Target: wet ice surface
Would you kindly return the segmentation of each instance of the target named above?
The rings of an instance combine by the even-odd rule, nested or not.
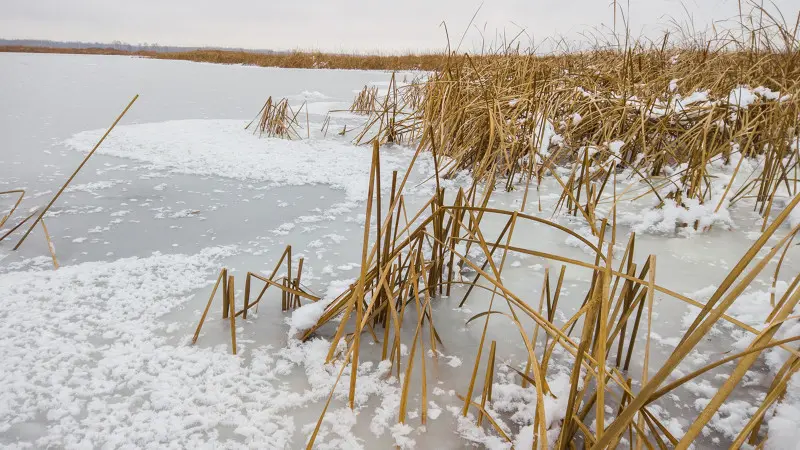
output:
[[[44,205],[79,163],[98,130],[108,125],[134,92],[142,95],[107,143],[91,160],[46,217],[62,269],[54,272],[41,231],[37,229],[19,252],[11,252],[15,239],[0,243],[0,290],[5,298],[0,355],[5,362],[0,385],[0,444],[57,446],[145,444],[302,447],[329,393],[330,373],[314,364],[328,350],[323,340],[302,346],[292,343],[274,291],[248,320],[237,322],[239,357],[230,356],[230,331],[215,302],[196,347],[187,346],[220,268],[227,267],[236,276],[237,298],[240,303],[246,271],[269,273],[286,245],[305,258],[303,282],[317,294],[358,275],[370,150],[352,148],[332,131],[323,141],[319,132],[326,110],[348,107],[354,91],[371,82],[386,82],[390,75],[382,72],[283,70],[112,57],[0,54],[0,100],[7,106],[0,120],[0,190],[23,188],[28,192],[12,223],[32,207]],[[423,432],[418,417],[411,417],[409,435],[419,448],[461,448],[467,443],[456,435],[457,422],[448,408],[462,406],[451,391],[464,394],[483,322],[464,323],[487,307],[491,292],[475,289],[464,308],[457,308],[465,289],[459,287],[433,305],[437,329],[444,338],[443,357],[429,370],[428,399],[440,413]],[[656,283],[686,295],[719,283],[745,252],[761,222],[747,204],[731,209],[735,229],[718,228],[692,237],[638,234],[636,261],[641,265],[649,253],[657,255]],[[340,178],[335,157],[315,180],[312,172],[280,178],[285,166],[268,164],[282,152],[309,152],[307,144],[253,138],[247,132],[220,138],[244,126],[268,95],[289,98],[294,106],[309,100],[313,148],[345,154],[353,174]],[[355,417],[346,412],[342,398],[334,398],[320,441],[334,447],[391,447],[398,385],[380,381],[378,363],[381,348],[365,335],[367,370],[358,387],[371,394]],[[553,285],[562,265],[542,258],[509,254],[503,272],[504,284],[537,308],[545,269],[549,268]],[[688,306],[657,294],[653,322],[651,368],[657,369],[674,347]],[[568,242],[568,235],[543,225],[524,222],[518,225],[511,244],[591,262],[594,257]],[[495,318],[488,337],[498,342],[498,361],[524,362],[524,348],[515,329]],[[592,274],[586,270],[568,266],[559,307],[568,316],[579,308]],[[696,413],[695,399],[710,396],[697,389],[659,403],[684,430]],[[529,197],[525,212],[549,219],[558,194],[557,184],[550,180]],[[409,181],[408,211],[415,212],[433,191],[430,181],[419,187],[433,167],[424,159]],[[730,350],[728,338],[713,335],[699,346],[711,362]],[[385,174],[411,160],[411,150],[393,147],[384,152]],[[489,207],[518,209],[523,191],[494,194]],[[711,447],[726,443],[725,428],[737,425],[720,420],[699,445]],[[495,240],[507,217],[487,215],[483,228],[487,240]],[[237,144],[218,164],[204,163],[203,156],[229,141]],[[357,116],[335,114],[331,131],[359,123]],[[798,273],[797,251],[789,252],[782,273]],[[631,373],[641,374],[643,342],[638,342]],[[410,410],[419,414],[419,383],[413,384]],[[198,164],[192,165],[167,157],[181,151]],[[765,376],[769,368],[759,363],[749,381]],[[236,171],[237,153],[250,150],[257,156],[240,153],[247,163]],[[752,288],[767,290],[770,279],[765,275]],[[563,217],[557,220],[576,229],[586,225]],[[756,381],[743,400],[762,392]],[[628,230],[620,227],[617,241],[625,243]],[[330,338],[334,328],[329,325],[318,334]],[[260,159],[260,142],[272,153]],[[0,206],[7,208],[13,200],[2,196]],[[414,325],[408,322],[404,331],[410,338]],[[536,212],[540,195],[543,213]]]

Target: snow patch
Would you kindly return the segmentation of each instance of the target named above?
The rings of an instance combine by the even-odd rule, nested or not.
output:
[[[293,141],[275,138],[260,138],[245,130],[246,121],[237,120],[178,120],[163,122],[118,126],[99,149],[98,153],[150,163],[154,168],[184,174],[215,176],[280,185],[326,184],[345,192],[349,201],[362,201],[367,195],[371,153],[356,146],[329,140],[303,140]],[[404,171],[412,150],[398,148],[397,152],[383,152],[381,163],[383,176],[382,185],[390,186],[392,170]],[[98,140],[106,130],[92,130],[79,133],[65,141],[65,145],[83,153]]]

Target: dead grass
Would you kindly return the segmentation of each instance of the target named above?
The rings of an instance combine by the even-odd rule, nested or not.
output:
[[[501,417],[490,410],[497,343],[488,339],[489,321],[516,329],[528,353],[520,360],[503,362],[516,370],[521,384],[530,388],[536,397],[534,448],[573,448],[578,442],[595,449],[616,447],[623,436],[650,448],[687,448],[762,352],[781,345],[791,356],[773,381],[759,409],[735,441],[757,444],[766,438],[761,426],[765,411],[784,394],[789,378],[800,368],[800,353],[790,345],[800,337],[778,340],[773,338],[800,301],[800,275],[794,275],[791,287],[777,301],[763,332],[725,315],[728,309],[782,248],[789,246],[800,229],[800,224],[787,233],[779,232],[793,207],[800,203],[799,194],[771,223],[704,305],[656,283],[656,257],[637,257],[635,234],[629,235],[622,258],[615,257],[606,239],[616,235],[616,224],[601,219],[595,243],[554,222],[515,211],[487,208],[485,204],[491,193],[476,200],[476,188],[460,190],[448,204],[441,189],[409,220],[405,210],[403,192],[408,172],[400,182],[395,171],[386,214],[373,227],[370,220],[365,220],[360,278],[329,305],[316,325],[302,333],[302,340],[316,336],[327,323],[336,327],[326,362],[339,365],[339,381],[349,367],[349,404],[353,408],[362,333],[377,340],[382,334],[383,358],[392,362],[392,373],[402,379],[402,395],[397,420],[405,424],[412,392],[421,391],[421,424],[426,425],[427,367],[437,366],[436,348],[457,337],[440,335],[435,321],[448,319],[432,311],[432,303],[456,285],[469,285],[461,303],[467,302],[474,286],[492,292],[488,308],[469,319],[483,328],[468,389],[458,397],[464,401],[463,414],[475,413],[478,426],[486,419],[486,426],[509,442],[508,429],[498,424]],[[649,407],[675,389],[730,361],[738,364],[704,411],[694,418],[685,436],[674,436]],[[664,303],[685,304],[699,309],[699,314],[667,361],[651,375],[648,369],[653,301],[657,293]],[[727,321],[755,336],[748,349],[710,363],[674,381],[667,381],[676,368],[709,333],[713,326]],[[581,240],[595,252],[594,262],[587,262],[512,244],[516,224],[533,220]],[[538,256],[563,265],[555,288],[547,275],[541,293],[516,294],[505,287],[501,279],[508,255],[515,253]],[[573,369],[564,420],[550,425],[544,399],[552,394],[546,378],[556,361],[555,354],[567,355]],[[565,270],[590,269],[594,274],[581,308],[573,313],[557,308]],[[269,285],[282,289],[286,311],[286,294],[320,301],[288,281],[292,279],[291,250],[287,248],[270,277],[248,274],[266,282],[256,303]],[[379,145],[375,139],[366,217],[387,204],[381,199]],[[486,241],[481,219],[489,215],[507,217],[507,225],[495,242]],[[232,299],[223,306],[223,318],[244,315],[253,305],[247,283],[244,309],[237,312],[228,309]],[[630,371],[635,346],[645,357],[641,376]],[[404,317],[412,317],[413,339],[401,335]],[[477,275],[474,280],[459,281],[460,266],[471,268]],[[276,273],[288,254],[287,275],[275,281]],[[306,447],[312,449],[322,420],[322,415]],[[554,426],[560,428],[555,442],[548,442],[548,432]],[[536,328],[531,338],[523,323],[535,322]],[[485,350],[489,352],[483,376],[479,372]],[[617,411],[617,417],[605,420],[607,407]],[[766,252],[765,245],[773,235],[779,240]],[[482,257],[468,256],[471,247],[478,250]],[[421,378],[421,385],[412,385],[414,372]],[[410,354],[403,359],[400,350],[405,344]],[[508,313],[494,305],[501,303],[508,306]],[[578,335],[572,335],[577,323],[582,323]],[[333,397],[332,393],[323,409],[323,417]],[[533,295],[540,297],[537,310]],[[556,311],[562,316],[556,324]]]
[[[537,184],[544,175],[554,175],[565,189],[561,205],[573,215],[583,215],[596,233],[594,207],[609,200],[603,192],[613,174],[629,171],[642,180],[646,189],[624,193],[634,197],[650,196],[684,206],[688,200],[714,203],[717,210],[728,203],[755,196],[757,209],[766,219],[773,210],[776,192],[796,193],[800,171],[800,45],[796,39],[799,26],[789,29],[776,22],[761,22],[747,42],[719,38],[700,47],[671,45],[667,36],[662,42],[634,43],[624,51],[598,50],[553,56],[537,56],[506,49],[500,54],[452,56],[425,81],[391,87],[384,99],[374,100],[364,130],[354,139],[357,144],[377,139],[379,143],[413,141],[421,138],[423,148],[449,158],[443,162],[441,176],[448,178],[467,168],[478,181],[504,178],[508,190],[518,181]],[[745,158],[760,158],[765,168],[737,191],[714,192],[708,169],[712,163],[740,162]],[[744,179],[752,174],[739,172],[738,165],[733,178]]]
[[[766,393],[732,443],[735,449],[747,444],[762,448],[769,434],[763,425],[771,407],[785,395],[789,379],[800,369],[799,336],[776,340],[777,331],[793,320],[800,297],[800,274],[790,274],[789,290],[773,300],[773,311],[759,330],[726,314],[745,290],[772,264],[777,280],[786,252],[800,230],[800,223],[786,231],[787,217],[800,201],[798,182],[800,151],[800,48],[796,31],[763,15],[746,40],[720,39],[703,44],[633,43],[621,49],[542,57],[510,51],[478,57],[452,55],[426,80],[404,84],[393,78],[384,96],[365,88],[350,108],[367,116],[355,142],[373,145],[359,279],[328,306],[316,325],[301,333],[304,340],[323,332],[326,325],[335,327],[326,362],[339,365],[337,382],[349,377],[348,404],[353,407],[363,336],[382,344],[382,359],[392,362],[391,373],[403,381],[397,420],[405,424],[413,392],[421,392],[421,425],[426,425],[427,368],[437,365],[435,348],[459,336],[441,336],[435,322],[452,319],[445,310],[435,315],[431,305],[457,285],[465,285],[464,306],[475,288],[491,291],[489,307],[466,321],[483,327],[468,388],[458,396],[464,401],[462,412],[510,443],[510,431],[490,408],[498,344],[488,338],[489,323],[516,329],[527,354],[506,363],[536,398],[533,448],[616,448],[624,437],[631,448],[688,448],[766,350],[780,346],[790,356],[776,374],[768,375]],[[650,196],[682,206],[690,199],[720,208],[725,202],[751,198],[763,218],[762,233],[704,304],[678,293],[682,287],[658,285],[656,256],[638,254],[635,233],[620,240],[626,247],[621,256],[612,251],[618,239],[616,202]],[[395,142],[417,143],[417,153],[431,151],[435,162],[436,193],[410,220],[402,192],[417,155],[400,181],[395,171],[387,204],[380,188],[380,146]],[[564,189],[556,209],[582,218],[593,232],[591,240],[553,221],[524,213],[526,200],[518,211],[488,208],[494,185],[525,189],[524,198],[545,177],[553,177]],[[651,409],[668,394],[728,362],[725,378],[700,414],[687,411],[688,429],[676,437]],[[698,309],[697,317],[664,362],[653,367],[650,335],[656,294],[664,306],[683,305]],[[726,355],[676,379],[669,379],[679,365],[724,321],[754,336],[746,350]],[[516,225],[531,220],[578,239],[595,253],[592,261],[585,261],[513,244]],[[509,253],[537,256],[563,266],[554,285],[548,272],[539,292],[514,293],[503,284],[502,276]],[[558,355],[565,355],[572,374],[562,419],[550,424],[544,398],[554,395],[547,383]],[[565,270],[590,269],[593,277],[578,312],[558,308]],[[446,198],[439,181],[465,169],[471,171],[475,184]],[[709,166],[719,162],[738,162],[722,193],[713,191]],[[482,224],[487,216],[500,216],[508,222],[495,241],[487,240]],[[641,180],[637,188],[617,193],[616,177],[625,175]],[[745,174],[738,169],[746,157],[760,160],[760,170]],[[333,395],[332,391],[306,447],[311,450]],[[750,101],[743,102],[742,88],[755,93],[755,86],[766,87]],[[459,279],[461,266],[476,272],[474,280]],[[400,331],[411,316],[413,336],[404,338]],[[633,357],[641,363],[641,373],[632,372]],[[787,204],[775,207],[779,191]],[[557,429],[555,441],[548,441],[548,432]],[[401,345],[410,349],[408,357],[401,357]],[[533,334],[523,324],[535,322]],[[733,191],[735,179],[744,187]]]
[[[198,50],[198,51],[174,53],[158,53],[154,57],[160,59],[173,59],[228,64],[239,64],[260,66],[264,67],[338,69],[381,70],[434,70],[440,67],[445,56],[439,54],[421,55],[354,55],[313,52],[295,51],[277,54],[266,54],[246,52],[211,50]]]
[[[27,46],[0,46],[0,52],[19,53],[41,53],[64,54],[82,54],[105,55],[123,55],[152,56],[156,52],[146,51],[142,51],[132,52],[110,48],[61,48],[49,47]]]
[[[491,406],[498,344],[489,337],[490,322],[517,330],[526,354],[502,364],[512,367],[535,401],[532,448],[616,448],[624,437],[631,448],[689,448],[767,349],[782,347],[789,356],[776,373],[765,375],[768,386],[731,445],[763,447],[769,435],[763,424],[775,404],[785,395],[790,378],[800,369],[799,335],[777,340],[778,331],[793,321],[800,298],[800,274],[790,274],[787,291],[772,299],[772,310],[761,328],[750,327],[727,314],[731,307],[769,266],[778,280],[786,253],[800,231],[800,224],[786,229],[787,218],[800,201],[798,169],[800,164],[800,49],[796,30],[763,15],[746,40],[716,39],[705,44],[633,43],[620,49],[541,57],[508,50],[484,56],[431,56],[430,64],[410,57],[359,57],[321,54],[257,55],[210,51],[154,57],[286,67],[367,68],[371,69],[438,68],[427,80],[403,84],[393,77],[385,96],[364,88],[350,110],[366,113],[365,125],[354,140],[373,146],[359,278],[327,307],[317,323],[299,335],[305,340],[335,327],[325,362],[339,365],[337,381],[348,377],[348,405],[354,407],[363,337],[381,343],[383,356],[403,386],[396,420],[406,424],[413,392],[420,392],[420,425],[427,425],[428,368],[437,366],[436,348],[459,336],[442,336],[435,325],[448,310],[434,312],[432,305],[458,284],[468,287],[460,303],[467,304],[475,287],[492,293],[488,307],[466,321],[482,328],[468,387],[461,393],[462,413],[510,443],[512,432]],[[682,206],[689,200],[721,207],[725,202],[751,198],[763,218],[762,232],[704,304],[678,293],[682,287],[657,284],[657,257],[638,253],[635,233],[620,239],[625,249],[621,256],[613,252],[618,237],[615,208],[620,199],[638,199],[647,196]],[[233,275],[222,269],[192,341],[196,341],[220,283],[223,298],[222,315],[230,324],[232,352],[236,353],[236,319],[258,305],[269,286],[281,289],[283,312],[320,299],[301,287],[302,259],[294,267],[289,245],[270,276],[247,272],[243,308],[236,311]],[[525,213],[525,200],[518,211],[487,206],[498,182],[507,189],[535,187],[545,177],[553,177],[564,190],[556,208],[583,219],[594,235],[589,239],[556,222]],[[700,413],[685,411],[689,425],[684,435],[675,435],[652,409],[673,391],[717,368],[726,375]],[[655,295],[665,308],[672,304],[696,308],[698,314],[664,362],[651,367],[651,336]],[[579,240],[595,253],[586,261],[513,244],[515,229],[524,222],[536,222]],[[746,350],[726,354],[674,379],[677,367],[724,321],[753,336]],[[538,292],[513,292],[502,283],[508,255],[515,253],[543,258],[562,267],[554,285],[548,272]],[[409,219],[403,192],[417,157],[424,150],[434,154],[436,193]],[[380,146],[391,143],[417,143],[417,153],[401,180],[395,171],[387,203],[380,185]],[[257,133],[301,139],[293,129],[297,113],[270,98],[258,115]],[[591,270],[591,281],[577,312],[558,307],[566,270]],[[547,375],[566,362],[572,374],[563,412],[547,411],[545,399],[554,397]],[[718,161],[738,163],[722,194],[713,190],[709,167]],[[470,170],[476,182],[448,197],[439,182],[461,170]],[[507,224],[495,241],[486,239],[485,216],[503,217]],[[640,179],[639,187],[618,194],[616,177],[624,175]],[[738,170],[746,157],[759,160],[760,170],[746,175]],[[334,395],[332,390],[306,448],[313,448],[321,423]],[[471,268],[476,278],[463,281],[458,275],[463,267]],[[265,283],[251,303],[251,282]],[[641,373],[632,371],[633,358],[641,358]],[[743,100],[744,89],[756,93],[752,102]],[[747,178],[735,192],[731,187],[739,176]],[[775,207],[779,191],[787,205]],[[412,335],[400,333],[410,320]],[[285,260],[286,276],[277,275]],[[524,326],[534,322],[533,333]]]
[[[297,130],[300,126],[298,122],[298,115],[302,110],[305,105],[304,103],[296,112],[292,110],[287,99],[283,99],[276,101],[270,96],[262,107],[257,116],[244,128],[247,130],[255,123],[253,134],[257,133],[259,137],[264,136],[290,139],[301,138]]]
[[[158,59],[179,60],[224,64],[237,64],[267,67],[321,69],[395,70],[434,70],[441,67],[447,55],[437,54],[371,55],[336,54],[310,51],[295,51],[269,54],[256,52],[225,50],[201,50],[177,52],[127,51],[105,48],[70,49],[58,48],[17,46],[0,46],[0,52],[79,54],[129,55]]]

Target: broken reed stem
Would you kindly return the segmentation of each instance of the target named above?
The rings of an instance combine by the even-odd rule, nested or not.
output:
[[[483,418],[483,412],[486,405],[487,401],[491,403],[492,390],[492,386],[494,375],[495,358],[496,348],[496,341],[492,340],[490,348],[489,357],[487,363],[484,385],[480,406],[482,406],[478,414],[478,418],[477,422],[478,426],[481,426]]]
[[[204,323],[212,303],[217,290],[221,282],[227,283],[227,269],[223,268],[220,273],[215,284],[206,306],[202,314],[199,322],[192,339],[192,344],[195,344],[199,336],[202,327]],[[227,290],[223,287],[223,292],[227,297]]]
[[[301,289],[302,269],[303,271],[304,258],[300,258],[298,264],[297,272],[297,276],[294,281],[293,286],[295,290],[300,291]],[[300,294],[293,294],[294,300],[293,304],[290,306],[294,309],[300,307]]]
[[[236,326],[235,319],[236,315],[235,310],[235,300],[234,277],[235,276],[231,275],[228,278],[227,288],[228,288],[226,295],[229,308],[228,314],[230,319],[232,355],[237,355],[236,330]]]
[[[54,269],[58,269],[59,265],[56,257],[54,244],[52,242],[50,235],[43,219],[41,221],[42,228],[48,245],[48,249],[50,253],[53,263]]]
[[[28,216],[26,217],[2,236],[0,238],[0,242],[1,242],[29,220],[35,215],[37,214],[38,210],[39,209],[37,209]]]
[[[23,199],[25,194],[25,190],[18,189],[20,190],[12,190],[1,192],[0,191],[0,195],[4,195],[13,194],[17,193],[20,194],[16,201],[12,207],[9,212],[0,219],[0,227],[2,227],[6,222],[13,214]]]
[[[34,221],[14,248],[16,251],[22,244],[33,229],[43,218],[49,209],[56,201],[71,182],[114,128],[138,98],[138,94],[133,97],[133,98],[87,155],[86,156],[78,167],[72,174]]]

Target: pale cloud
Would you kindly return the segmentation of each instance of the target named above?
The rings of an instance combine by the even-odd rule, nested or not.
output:
[[[318,49],[332,51],[395,51],[443,49],[446,44],[444,28],[440,24],[445,21],[455,46],[481,2],[471,0],[411,0],[390,2],[379,0],[310,0],[298,1],[244,0],[224,2],[217,0],[139,0],[135,1],[55,0],[18,1],[0,1],[0,37],[111,42],[117,40],[134,43],[146,42],[167,45],[201,46],[205,45],[273,49]],[[485,0],[465,41],[466,49],[475,48],[481,41],[479,30],[485,30],[485,39],[490,42],[504,33],[509,38],[523,29],[538,42],[548,37],[561,36],[574,39],[587,30],[611,26],[613,19],[613,0]],[[660,35],[673,18],[685,22],[688,11],[697,27],[704,28],[713,22],[734,18],[738,11],[737,0],[630,0],[631,29],[635,34]],[[776,5],[789,17],[796,17],[797,11],[796,0],[775,0]]]

